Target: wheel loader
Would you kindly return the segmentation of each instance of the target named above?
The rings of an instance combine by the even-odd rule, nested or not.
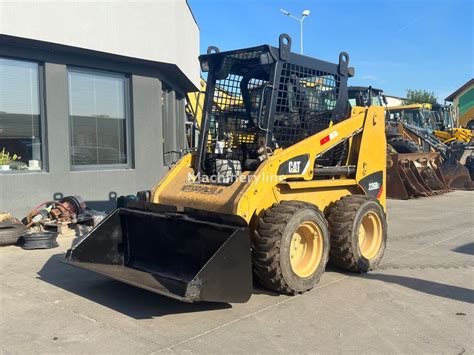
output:
[[[388,125],[392,127],[390,136],[387,136],[388,142],[400,153],[410,153],[433,152],[439,153],[439,157],[433,156],[429,164],[438,168],[438,176],[443,175],[443,179],[439,178],[432,190],[433,194],[453,189],[465,189],[472,190],[474,186],[472,172],[474,153],[474,147],[470,133],[462,134],[459,130],[460,135],[456,134],[454,138],[443,139],[443,132],[435,128],[438,128],[436,120],[432,113],[430,104],[414,104],[387,108],[387,113],[391,116],[387,120]],[[431,195],[429,189],[421,194],[421,196]],[[446,185],[442,189],[440,185]]]
[[[452,113],[449,108],[439,105],[434,106],[430,104],[424,104],[415,104],[393,107],[389,108],[392,116],[397,116],[398,119],[417,127],[421,127],[432,133],[436,137],[444,144],[448,145],[455,142],[468,143],[472,143],[473,137],[471,130],[454,126],[454,120],[451,115]]]
[[[386,121],[387,153],[387,198],[406,199],[415,197],[428,196],[451,191],[447,185],[440,167],[444,166],[446,171],[452,175],[460,173],[458,164],[442,165],[442,159],[439,152],[430,152],[430,146],[425,153],[422,147],[414,141],[418,142],[418,137],[405,128],[402,122],[397,121],[394,115],[390,115],[390,110],[382,90],[369,87],[350,86],[349,91],[349,100],[351,105],[366,106],[370,104],[385,107],[387,117]],[[414,108],[424,107],[415,104]]]
[[[433,105],[431,113],[434,119],[434,130],[433,132],[443,143],[448,145],[452,143],[458,144],[461,143],[471,143],[473,140],[473,133],[471,129],[463,128],[457,126],[456,123],[454,110],[452,106],[444,105],[436,104],[438,105]]]
[[[340,53],[338,63],[331,63],[291,52],[291,37],[281,34],[278,47],[267,45],[223,52],[212,46],[200,59],[202,70],[208,74],[197,149],[184,156],[151,191],[138,193],[138,200],[112,212],[83,239],[67,252],[65,262],[181,301],[246,302],[252,294],[254,280],[276,293],[295,295],[312,289],[323,274],[328,261],[345,270],[364,273],[376,267],[383,256],[387,237],[386,206],[386,146],[383,107],[348,107],[347,81],[354,73],[347,52]]]
[[[349,86],[348,89],[349,102],[351,106],[369,106],[373,105],[378,106],[386,106],[386,99],[383,94],[383,90],[371,87],[359,86]]]

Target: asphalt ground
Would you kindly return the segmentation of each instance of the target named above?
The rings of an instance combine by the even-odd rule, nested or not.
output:
[[[71,244],[73,238],[63,238],[56,249],[26,251],[14,246],[0,248],[0,350],[4,353],[131,353],[184,352],[199,353],[439,353],[457,354],[474,353],[474,289],[474,193],[457,191],[439,196],[407,201],[388,201],[389,232],[387,249],[381,267],[368,274],[354,275],[329,268],[315,289],[302,295],[291,297],[273,294],[257,287],[249,302],[242,304],[186,304],[61,263],[65,252]]]

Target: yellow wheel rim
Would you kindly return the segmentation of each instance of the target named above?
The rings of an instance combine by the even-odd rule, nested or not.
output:
[[[375,212],[369,211],[364,216],[360,224],[358,235],[359,246],[361,253],[365,258],[369,260],[375,257],[378,253],[380,249],[382,242],[382,225],[381,221],[379,217]]]
[[[315,222],[308,221],[301,224],[293,234],[290,245],[290,264],[293,271],[296,275],[303,278],[311,276],[315,272],[319,265],[323,254],[323,243],[322,232]]]

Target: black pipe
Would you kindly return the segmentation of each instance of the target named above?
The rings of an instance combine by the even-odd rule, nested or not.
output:
[[[334,166],[332,167],[319,167],[314,169],[314,175],[327,175],[331,176],[340,175],[350,175],[355,174],[356,170],[356,166]]]

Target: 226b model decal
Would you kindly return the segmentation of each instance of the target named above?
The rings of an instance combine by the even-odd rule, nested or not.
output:
[[[383,189],[383,174],[382,170],[377,172],[373,173],[360,180],[359,184],[364,190],[367,195],[375,198],[379,198],[381,196]]]

